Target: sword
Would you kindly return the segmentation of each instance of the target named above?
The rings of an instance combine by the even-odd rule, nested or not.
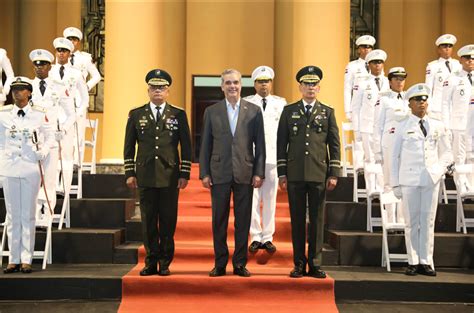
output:
[[[62,150],[61,141],[58,141],[59,153],[59,158],[61,170],[62,176],[61,183],[62,181],[63,192],[66,193],[64,178],[64,170],[62,156]],[[57,130],[60,131],[60,127],[59,118],[57,121]]]
[[[80,147],[79,140],[79,132],[77,120],[78,118],[76,106],[76,100],[74,97],[74,109],[76,117],[76,120],[74,124],[75,128],[76,136],[76,140],[78,156],[78,162],[79,168],[82,168],[82,164]]]
[[[40,160],[38,160],[39,169],[40,173],[41,183],[43,187],[46,198],[46,199],[51,216],[53,216],[53,212],[48,196],[44,180],[43,168]],[[32,141],[35,146],[36,146],[38,152],[39,150],[38,138],[37,134],[36,129],[33,133]]]

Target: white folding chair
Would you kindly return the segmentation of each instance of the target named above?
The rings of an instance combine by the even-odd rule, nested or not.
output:
[[[382,257],[381,266],[386,268],[389,273],[391,270],[390,262],[408,262],[408,258],[406,253],[404,254],[390,253],[389,249],[388,240],[388,231],[405,231],[405,224],[403,223],[397,222],[397,210],[401,210],[401,200],[394,196],[393,192],[388,193],[382,193],[380,196],[380,207],[381,211],[382,231]],[[392,214],[388,214],[387,210],[393,210]]]
[[[464,212],[464,199],[474,199],[474,191],[472,188],[468,188],[468,180],[467,175],[474,175],[474,171],[473,164],[466,164],[464,165],[456,165],[455,172],[459,175],[465,175],[462,178],[461,186],[456,185],[457,193],[456,200],[456,231],[460,232],[462,228],[463,234],[467,234],[467,228],[471,228],[474,227],[474,218],[466,218]]]
[[[365,191],[367,198],[367,231],[373,232],[373,227],[379,226],[378,227],[382,226],[382,221],[380,217],[372,217],[372,203],[376,198],[380,199],[381,193],[383,192],[382,185],[381,188],[377,188],[376,182],[374,186],[366,186],[366,191]],[[381,164],[372,163],[374,164],[366,164],[364,171],[366,175],[375,175],[374,183],[376,180],[376,175],[383,175],[383,172]]]
[[[57,186],[57,194],[64,195],[63,202],[61,208],[61,212],[58,214],[53,214],[52,224],[58,223],[58,230],[62,229],[65,223],[66,228],[70,228],[70,198],[71,190],[72,186],[69,179],[64,179],[64,173],[62,173]],[[77,189],[77,184],[76,187]]]
[[[347,150],[350,150],[352,153],[353,146],[352,133],[351,135],[352,129],[352,123],[350,122],[343,122],[342,125],[342,165],[343,173],[342,173],[344,177],[347,177],[347,174],[350,173],[354,174],[354,169],[352,165],[347,159]]]
[[[52,219],[50,214],[44,214],[42,219],[36,221],[36,227],[46,227],[46,236],[45,245],[43,250],[35,250],[33,254],[33,259],[42,259],[42,270],[46,269],[47,264],[52,264]],[[3,227],[3,231],[2,238],[0,246],[0,268],[3,264],[3,257],[9,256],[9,250],[5,249],[7,242],[7,229],[8,225],[6,221],[0,225],[4,226]]]
[[[92,134],[90,140],[85,139],[84,144],[84,148],[87,148],[91,149],[91,162],[84,162],[84,151],[82,154],[82,171],[88,171],[92,174],[96,174],[96,146],[97,142],[98,134],[99,119],[92,120],[87,118],[86,123],[86,135],[87,133],[87,129],[91,129]],[[82,150],[85,151],[85,149]]]

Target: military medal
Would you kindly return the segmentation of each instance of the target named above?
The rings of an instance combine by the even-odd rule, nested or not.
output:
[[[367,97],[368,101],[369,100],[372,98],[371,94],[368,94]]]
[[[295,134],[296,136],[298,129],[298,128],[295,124],[293,127],[294,136]]]
[[[464,89],[461,89],[460,91],[460,95],[463,96],[464,94]]]

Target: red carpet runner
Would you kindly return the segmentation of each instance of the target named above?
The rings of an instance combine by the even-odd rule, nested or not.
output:
[[[227,313],[264,312],[278,313],[283,312],[316,312],[321,313],[338,312],[334,297],[334,280],[328,277],[322,280],[309,277],[291,279],[288,275],[293,266],[292,257],[289,212],[286,194],[279,194],[277,207],[276,230],[274,241],[278,251],[272,256],[261,250],[255,255],[249,255],[248,269],[253,274],[249,279],[232,275],[232,267],[230,259],[225,277],[209,278],[208,273],[214,265],[212,241],[210,197],[209,191],[201,187],[198,177],[198,166],[193,166],[190,183],[186,189],[180,193],[179,204],[179,215],[175,241],[176,249],[175,258],[170,267],[172,275],[167,277],[154,276],[140,277],[139,272],[144,264],[144,248],[139,249],[139,263],[123,279],[122,301],[119,309],[119,313],[140,312],[201,312],[206,313],[223,312]],[[233,251],[233,217],[229,222],[228,242],[230,250]]]

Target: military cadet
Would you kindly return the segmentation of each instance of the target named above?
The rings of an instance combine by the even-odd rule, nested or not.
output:
[[[397,197],[402,198],[405,221],[405,239],[409,265],[405,273],[410,276],[420,274],[431,276],[436,276],[433,266],[434,228],[440,181],[452,159],[451,149],[447,132],[443,123],[426,115],[428,105],[429,87],[425,84],[416,84],[408,89],[406,94],[412,114],[400,124],[395,131],[395,137],[391,159],[392,165],[390,181],[394,193]]]
[[[356,41],[357,51],[359,55],[359,58],[348,63],[345,69],[344,80],[344,108],[347,120],[352,120],[352,110],[351,103],[354,84],[357,77],[363,75],[369,74],[369,69],[367,64],[365,58],[368,53],[373,50],[376,40],[373,36],[369,35],[364,35],[359,37]]]
[[[0,49],[0,106],[4,104],[7,96],[10,91],[10,83],[14,76],[14,73],[9,58],[7,57],[7,53],[5,49]],[[6,81],[4,86],[1,78],[2,76],[2,72],[4,72],[6,76],[7,80]]]
[[[31,273],[32,269],[31,264],[34,250],[35,234],[35,212],[41,177],[39,168],[49,152],[54,140],[54,135],[43,108],[39,106],[32,106],[30,100],[32,88],[32,81],[25,77],[15,77],[11,85],[15,104],[5,106],[0,109],[0,174],[3,178],[3,186],[6,210],[6,229],[8,238],[9,260],[7,267],[3,270],[6,274],[20,271],[24,273]]]
[[[354,86],[354,92],[352,100],[353,117],[353,126],[355,137],[355,146],[362,145],[364,158],[364,175],[366,184],[366,188],[368,195],[374,191],[380,191],[383,187],[383,175],[375,174],[373,169],[375,161],[375,157],[373,151],[373,132],[375,112],[375,106],[377,103],[379,93],[389,90],[389,84],[388,79],[383,75],[384,63],[388,55],[382,50],[376,49],[367,54],[366,61],[369,67],[370,73],[364,76],[360,76],[357,80]]]
[[[130,111],[126,128],[124,154],[126,182],[128,187],[139,190],[144,246],[146,251],[145,266],[140,272],[141,277],[156,274],[163,276],[170,275],[169,267],[174,255],[174,233],[176,228],[179,190],[185,188],[190,177],[191,163],[191,145],[190,132],[185,111],[166,102],[169,95],[169,89],[172,83],[172,78],[166,71],[159,69],[154,69],[147,74],[145,80],[148,86],[149,103]],[[181,148],[181,159],[178,151],[178,143]],[[138,150],[135,158],[136,146],[138,144]]]
[[[302,97],[300,101],[286,106],[283,111],[279,123],[277,138],[277,165],[280,187],[284,190],[288,190],[291,221],[294,262],[294,268],[290,273],[290,277],[299,278],[306,274],[306,264],[308,263],[309,270],[306,275],[318,278],[325,278],[326,274],[321,268],[323,243],[325,192],[335,188],[341,167],[340,156],[340,145],[339,136],[334,109],[320,102],[317,98],[320,88],[319,82],[324,77],[320,68],[315,66],[306,66],[299,70],[296,77]],[[305,256],[305,247],[306,239],[308,239],[308,257]],[[307,202],[309,215],[309,224],[306,228]]]
[[[474,52],[474,44],[464,46],[457,51],[460,58],[461,69],[456,71],[449,75],[443,85],[442,116],[442,120],[447,128],[451,131],[452,137],[452,146],[453,158],[456,166],[464,164],[466,159],[466,148],[470,149],[472,145],[470,136],[466,137],[466,130],[468,126],[468,117],[470,102],[473,96]],[[460,178],[458,174],[454,172],[454,177],[457,187],[466,192],[467,186],[459,180]]]
[[[55,80],[48,76],[54,57],[49,51],[42,49],[36,49],[31,51],[29,57],[33,64],[36,76],[32,82],[32,103],[34,106],[38,105],[47,110],[49,120],[55,132],[55,141],[51,148],[50,152],[44,162],[44,169],[46,193],[41,188],[38,198],[39,208],[43,207],[48,208],[49,207],[54,211],[56,203],[56,187],[58,176],[59,145],[63,148],[64,144],[60,144],[67,132],[73,133],[73,126],[76,117],[74,111],[73,104],[73,100],[69,95],[66,87],[63,82]],[[50,212],[47,208],[44,212]],[[71,150],[68,154],[72,154]]]
[[[425,82],[431,91],[430,98],[429,113],[431,117],[441,120],[442,118],[442,103],[443,83],[451,73],[458,71],[461,67],[458,61],[452,58],[453,47],[457,40],[455,36],[451,34],[445,34],[436,39],[435,43],[437,47],[437,52],[439,56],[439,59],[429,62],[426,68],[426,73]]]
[[[262,110],[264,125],[266,151],[265,172],[265,180],[260,188],[255,188],[253,192],[252,209],[252,217],[250,229],[251,243],[248,250],[253,253],[260,249],[265,249],[268,253],[273,253],[277,250],[273,242],[273,235],[275,231],[275,220],[276,200],[278,188],[278,181],[276,165],[276,144],[277,142],[275,129],[277,129],[280,116],[286,103],[285,99],[271,94],[274,75],[273,69],[267,66],[259,66],[252,72],[252,77],[256,94],[249,96],[243,99],[259,106]],[[260,212],[260,207],[263,202],[262,210]]]
[[[394,67],[389,70],[388,77],[391,90],[380,93],[378,103],[375,107],[374,136],[374,157],[376,162],[382,162],[384,185],[383,192],[388,193],[392,191],[390,183],[390,172],[392,167],[391,160],[393,142],[395,131],[401,121],[407,118],[410,113],[408,102],[405,98],[405,93],[404,89],[407,73],[403,67]],[[403,214],[401,209],[396,211],[396,219],[399,223],[403,221]],[[389,221],[393,219],[394,207],[390,210],[386,210]]]

